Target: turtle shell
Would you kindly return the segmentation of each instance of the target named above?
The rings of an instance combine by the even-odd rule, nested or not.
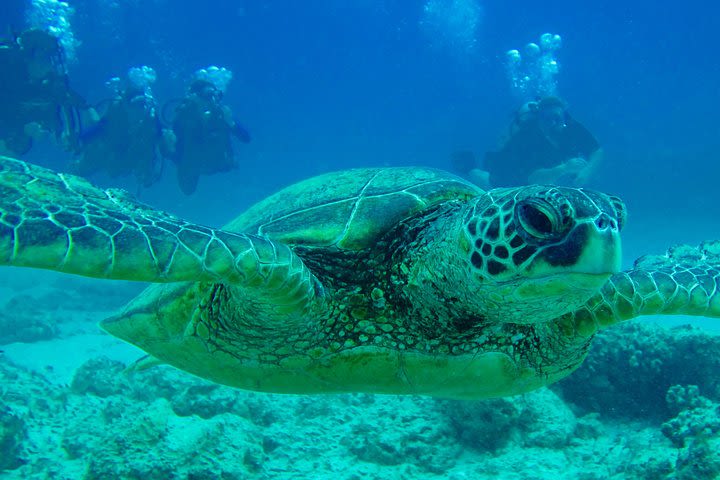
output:
[[[258,234],[287,244],[321,247],[336,246],[343,249],[356,250],[365,248],[403,219],[434,205],[451,200],[466,200],[483,192],[478,187],[450,173],[435,169],[411,167],[357,169],[328,173],[305,180],[290,186],[259,202],[224,227],[228,231]]]

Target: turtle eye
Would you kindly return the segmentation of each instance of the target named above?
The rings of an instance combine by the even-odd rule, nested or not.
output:
[[[516,214],[519,224],[526,233],[537,239],[548,239],[553,237],[560,233],[564,226],[564,223],[559,211],[547,202],[539,200],[527,200],[518,204]]]

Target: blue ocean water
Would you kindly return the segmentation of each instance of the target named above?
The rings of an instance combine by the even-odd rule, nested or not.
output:
[[[177,202],[189,208],[178,213],[211,212],[221,221],[232,217],[240,207],[217,202],[208,210],[207,198],[235,199],[248,183],[261,188],[241,205],[294,181],[320,172],[362,165],[428,165],[447,169],[452,151],[465,148],[481,154],[496,145],[518,105],[504,68],[504,52],[535,40],[544,32],[561,33],[564,43],[557,56],[561,69],[557,77],[558,93],[566,99],[573,115],[589,127],[607,151],[606,160],[592,186],[624,196],[634,218],[670,214],[680,217],[706,211],[707,223],[717,210],[711,188],[718,172],[718,63],[715,59],[718,7],[712,2],[603,2],[594,7],[574,2],[538,2],[420,1],[350,2],[210,2],[200,9],[193,2],[120,2],[86,0],[73,2],[72,30],[80,43],[71,70],[72,85],[94,102],[109,95],[103,83],[113,76],[122,76],[131,66],[148,65],[157,70],[156,97],[166,101],[181,96],[192,72],[213,63],[230,69],[235,74],[225,99],[252,132],[255,141],[238,151],[243,168],[226,176],[206,179],[197,197],[185,200],[171,187],[147,198],[175,211]],[[18,29],[23,27],[27,1],[4,1],[10,19],[2,23]],[[445,11],[428,16],[426,9],[434,4]]]
[[[717,182],[720,177],[720,71],[717,34],[720,29],[720,5],[710,1],[507,2],[498,0],[313,0],[307,1],[67,0],[72,10],[68,27],[77,43],[68,67],[72,87],[94,104],[108,97],[105,82],[135,66],[149,65],[158,73],[153,92],[162,103],[181,98],[194,71],[214,64],[233,72],[224,100],[253,136],[251,144],[235,146],[240,167],[228,173],[201,178],[197,193],[188,197],[179,192],[171,169],[156,186],[142,192],[142,201],[196,222],[220,226],[263,197],[293,182],[325,172],[354,167],[415,165],[451,169],[451,154],[462,149],[481,154],[495,147],[523,99],[512,87],[506,66],[506,52],[536,41],[546,32],[562,35],[562,46],[554,53],[560,69],[553,79],[556,92],[568,102],[570,112],[593,132],[604,148],[605,158],[589,187],[621,196],[628,204],[629,218],[624,234],[624,264],[646,253],[661,253],[671,245],[720,238],[720,209]],[[700,386],[702,395],[682,394],[696,399],[695,416],[706,415],[707,438],[681,445],[688,465],[694,457],[705,470],[686,470],[669,452],[679,447],[661,434],[660,425],[692,408],[664,409],[666,387],[656,409],[639,409],[615,425],[611,405],[624,391],[600,382],[553,391],[568,403],[556,411],[560,434],[540,422],[524,425],[524,414],[540,416],[528,400],[489,406],[436,404],[426,400],[357,397],[319,400],[249,395],[193,382],[175,373],[139,379],[129,387],[117,380],[89,376],[87,382],[108,384],[104,393],[74,384],[73,395],[96,395],[106,417],[113,415],[113,395],[131,405],[152,405],[163,424],[134,446],[136,455],[99,451],[103,433],[78,428],[82,414],[73,416],[73,430],[62,435],[62,455],[48,454],[47,466],[33,460],[32,449],[44,444],[31,437],[39,430],[12,398],[0,396],[0,403],[31,432],[17,449],[2,454],[22,458],[25,470],[0,464],[0,478],[119,478],[104,455],[146,466],[121,478],[139,478],[142,472],[157,471],[157,478],[188,478],[191,460],[161,468],[137,452],[151,445],[170,457],[189,448],[182,440],[182,428],[225,442],[217,423],[267,439],[258,445],[245,438],[233,447],[241,457],[217,452],[213,461],[240,462],[237,478],[539,478],[549,477],[582,478],[716,478],[718,436],[717,381]],[[73,316],[79,323],[51,327],[65,343],[33,344],[6,337],[6,357],[51,379],[52,387],[35,384],[34,377],[8,370],[2,380],[60,396],[81,363],[108,352],[113,359],[132,360],[132,352],[94,336],[91,324],[132,296],[140,287],[116,283],[117,299],[97,287],[98,282],[67,281],[60,276],[6,269],[0,272],[3,299],[7,314],[32,302],[35,315]],[[650,335],[631,331],[629,360],[646,346],[660,363],[669,349],[702,349],[709,371],[688,380],[668,379],[674,385],[717,377],[717,350],[695,337],[657,352],[636,338]],[[347,412],[366,417],[326,453],[301,439],[335,428]],[[9,32],[23,30],[37,1],[2,0],[0,23]],[[69,157],[50,141],[37,145],[24,159],[59,170],[67,168]],[[614,465],[641,465],[592,474],[599,451]],[[102,186],[136,189],[131,179],[93,178]],[[122,376],[115,364],[83,364],[112,378]],[[608,347],[617,368],[646,372]],[[637,460],[640,450],[659,441],[656,461]],[[81,438],[100,457],[90,461],[69,438]],[[577,401],[595,388],[608,394],[596,404]],[[630,425],[645,433],[629,441],[616,433]],[[552,430],[558,445],[527,438]],[[707,331],[720,331],[716,320],[691,320]],[[448,428],[428,433],[421,422],[448,422]],[[481,439],[508,434],[502,444],[489,446]],[[119,416],[141,415],[134,407],[118,407]],[[118,432],[135,432],[132,422],[116,426]],[[608,450],[581,450],[592,440]],[[208,465],[205,473],[191,478],[219,478]],[[680,365],[691,360],[680,352],[672,358]],[[202,392],[210,407],[186,391]],[[418,454],[441,444],[441,454]],[[519,469],[523,455],[536,463]],[[15,425],[0,414],[6,432]],[[72,401],[73,409],[88,409],[88,404]],[[163,381],[180,383],[161,392]],[[654,341],[671,341],[652,331]],[[468,425],[467,433],[458,433],[458,424]],[[76,359],[68,352],[91,352]],[[507,415],[484,411],[498,407]],[[426,409],[441,412],[424,418]],[[138,394],[144,387],[156,396]]]

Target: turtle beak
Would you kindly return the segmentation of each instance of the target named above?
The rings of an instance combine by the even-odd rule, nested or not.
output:
[[[558,251],[545,252],[537,258],[534,265],[539,275],[526,279],[516,286],[513,294],[517,300],[515,311],[505,314],[506,318],[518,323],[541,323],[555,319],[565,313],[581,306],[602,288],[609,278],[621,269],[621,243],[617,222],[600,223],[596,220],[594,225],[590,223],[578,227],[574,233],[575,237],[566,242]],[[574,251],[578,253],[575,257],[571,255]],[[516,306],[522,304],[522,309]]]
[[[596,219],[577,225],[561,244],[550,246],[541,251],[531,268],[536,269],[543,276],[556,272],[560,274],[567,273],[573,273],[595,275],[610,275],[618,272],[621,267],[621,239],[617,220],[603,213]]]
[[[621,268],[622,251],[620,234],[617,223],[608,218],[596,220],[597,228],[588,228],[586,245],[575,266],[571,270],[579,273],[598,274],[605,274],[610,275],[619,272]]]

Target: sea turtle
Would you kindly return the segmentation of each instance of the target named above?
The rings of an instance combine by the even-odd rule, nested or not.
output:
[[[106,331],[143,349],[158,360],[219,383],[256,391],[294,393],[364,392],[426,395],[455,398],[486,398],[526,392],[565,377],[582,363],[594,334],[601,328],[641,315],[658,313],[720,316],[720,242],[675,249],[663,256],[642,258],[628,271],[620,272],[620,231],[625,220],[625,207],[618,198],[588,190],[545,186],[482,190],[446,172],[424,168],[366,168],[326,174],[295,184],[261,201],[220,230],[197,225],[139,203],[120,190],[100,190],[84,180],[9,158],[0,158],[0,264],[49,269],[99,278],[154,282],[117,315],[100,323]]]

